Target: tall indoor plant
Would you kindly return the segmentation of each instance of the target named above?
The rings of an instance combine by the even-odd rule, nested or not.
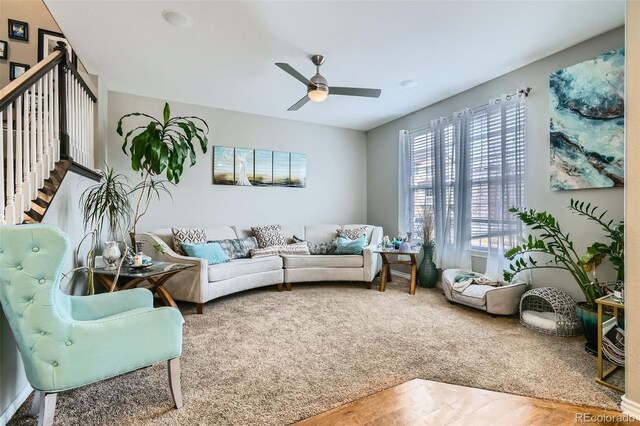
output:
[[[124,235],[129,226],[132,210],[129,200],[131,189],[125,176],[114,172],[112,168],[107,167],[104,171],[100,171],[100,182],[86,189],[81,195],[79,202],[83,215],[85,230],[90,230],[79,244],[78,253],[85,239],[91,237],[91,245],[86,258],[86,266],[78,269],[86,269],[88,274],[87,287],[87,294],[93,294],[93,271],[95,252],[99,244],[99,238],[103,236],[104,225],[107,224],[107,238],[116,242],[120,236]]]
[[[431,209],[424,207],[422,216],[423,222],[423,248],[424,252],[423,257],[418,269],[418,281],[421,287],[430,288],[435,288],[438,279],[438,275],[436,267],[433,261],[433,254],[434,242],[432,238],[433,230],[433,213]]]
[[[511,262],[509,269],[504,271],[504,279],[509,282],[519,273],[526,270],[545,268],[563,269],[570,273],[584,294],[587,303],[578,303],[578,315],[582,318],[590,352],[597,339],[597,326],[595,315],[597,308],[596,299],[607,294],[607,282],[599,282],[596,272],[597,266],[607,257],[617,272],[617,283],[624,282],[624,221],[616,222],[604,218],[608,211],[600,213],[597,206],[571,199],[569,210],[599,225],[606,235],[607,243],[595,242],[587,248],[585,254],[579,255],[569,233],[565,233],[556,219],[551,214],[530,209],[509,209],[513,214],[534,231],[538,231],[538,235],[529,235],[523,244],[508,251],[505,255]],[[534,259],[534,255],[545,255],[548,261]]]
[[[190,166],[195,165],[197,157],[194,143],[199,144],[203,153],[207,152],[208,141],[207,136],[209,128],[206,122],[202,119],[194,116],[180,117],[171,117],[169,104],[165,103],[161,121],[145,113],[136,112],[124,115],[118,122],[117,133],[125,138],[122,147],[123,152],[131,158],[131,166],[133,170],[140,173],[142,180],[132,191],[138,195],[129,232],[132,244],[135,248],[135,236],[140,219],[147,213],[151,200],[155,197],[159,198],[163,192],[171,195],[166,183],[178,184],[183,173],[185,161],[189,158]],[[137,126],[130,130],[124,136],[123,127],[123,121],[130,117],[144,117],[152,120],[146,124]],[[166,180],[158,178],[163,172],[166,176]]]

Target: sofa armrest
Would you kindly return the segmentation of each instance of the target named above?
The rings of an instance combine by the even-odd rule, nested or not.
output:
[[[520,300],[523,294],[526,292],[528,283],[521,281],[490,289],[486,294],[486,309],[489,313],[501,315],[513,315],[518,313],[519,309]]]
[[[380,227],[374,227],[372,232],[370,244],[363,249],[364,265],[363,263],[364,273],[364,281],[369,282],[373,281],[373,280],[382,267],[380,255],[373,252],[378,248],[378,244],[381,243],[383,236],[383,229]]]
[[[152,256],[155,260],[176,263],[185,263],[192,264],[195,266],[181,272],[168,280],[165,285],[174,299],[198,303],[203,303],[207,300],[208,268],[208,263],[205,259],[186,256],[178,254],[159,238],[151,233],[136,234],[137,241],[147,241],[150,245],[157,244],[161,244],[165,251],[164,255],[155,251]]]

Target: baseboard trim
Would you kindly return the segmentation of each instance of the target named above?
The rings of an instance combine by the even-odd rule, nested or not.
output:
[[[391,275],[394,276],[405,279],[410,280],[411,276],[409,273],[402,272],[391,269]],[[436,284],[436,288],[442,289],[442,284],[439,280]]]
[[[629,400],[624,394],[621,398],[621,410],[626,414],[635,418],[636,419],[640,419],[640,403],[633,401]]]
[[[406,273],[398,271],[391,269],[391,275],[401,277],[399,278],[410,279],[411,277],[412,276],[408,273]]]
[[[28,384],[20,393],[13,402],[9,405],[4,413],[0,417],[0,426],[5,426],[20,407],[26,400],[34,389]]]

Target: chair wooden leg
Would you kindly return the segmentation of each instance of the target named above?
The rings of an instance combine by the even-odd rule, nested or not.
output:
[[[278,283],[277,286],[279,292],[283,291],[283,283]]]
[[[43,392],[39,391],[35,390],[37,391],[34,391],[34,395],[30,412],[31,417],[37,417],[39,414],[42,401]]]
[[[38,426],[52,426],[54,418],[57,395],[56,393],[43,393],[42,400],[40,407],[39,413]]]
[[[183,406],[181,386],[180,377],[180,362],[179,358],[175,358],[168,361],[168,371],[169,383],[171,391],[172,396],[177,410]]]
[[[366,287],[367,289],[371,289],[371,282],[367,281],[366,283]]]
[[[196,310],[197,314],[203,314],[204,303],[196,303]]]
[[[288,282],[287,281],[286,286],[287,291],[291,291],[291,284],[292,283]]]

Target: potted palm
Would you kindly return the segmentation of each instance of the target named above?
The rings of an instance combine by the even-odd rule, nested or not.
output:
[[[131,166],[133,170],[140,173],[142,181],[131,191],[137,195],[132,222],[129,232],[132,246],[135,247],[135,237],[140,219],[147,213],[151,200],[160,197],[162,193],[171,194],[166,184],[178,184],[183,173],[185,160],[189,159],[190,166],[195,165],[197,157],[194,144],[199,144],[203,153],[207,152],[208,141],[207,136],[209,128],[206,122],[202,119],[194,116],[182,117],[171,117],[169,104],[165,103],[162,120],[160,120],[144,113],[137,112],[124,115],[118,122],[117,133],[125,138],[122,147],[123,152],[131,158]],[[135,126],[124,135],[123,128],[123,121],[131,117],[142,117],[152,120],[146,124]],[[158,178],[164,173],[167,180]]]
[[[91,239],[91,245],[87,254],[85,266],[77,269],[86,269],[88,277],[87,284],[87,293],[92,295],[94,291],[93,282],[93,274],[95,251],[99,245],[99,240],[103,235],[105,224],[107,225],[107,241],[103,253],[112,250],[114,245],[117,250],[117,239],[123,235],[128,226],[132,210],[129,201],[130,188],[124,175],[115,173],[113,169],[107,167],[106,170],[100,172],[100,181],[83,192],[80,198],[80,205],[83,215],[85,230],[90,229],[79,245],[76,258],[79,258],[78,253],[87,237]]]
[[[607,211],[600,213],[598,207],[571,199],[569,210],[599,225],[604,232],[608,243],[596,242],[589,246],[583,255],[579,255],[569,234],[564,232],[556,219],[551,214],[530,209],[509,209],[514,215],[533,230],[538,231],[538,235],[529,235],[522,245],[517,246],[508,251],[504,256],[511,262],[508,270],[504,270],[504,279],[509,282],[519,273],[526,270],[545,268],[563,269],[569,272],[584,294],[586,301],[578,303],[577,312],[582,321],[587,340],[586,349],[592,353],[596,349],[597,341],[597,299],[608,294],[611,283],[599,281],[595,270],[604,259],[609,259],[617,273],[617,280],[613,285],[620,286],[624,280],[624,222],[607,221],[605,218]],[[547,258],[544,262],[539,257]]]

